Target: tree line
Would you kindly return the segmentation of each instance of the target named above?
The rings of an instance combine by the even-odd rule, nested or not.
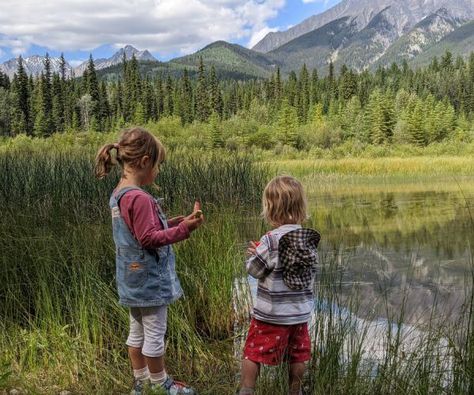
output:
[[[329,62],[327,73],[319,75],[317,70],[308,70],[306,65],[284,78],[277,67],[270,78],[240,81],[218,78],[214,67],[206,67],[201,58],[196,78],[191,78],[186,68],[178,79],[163,75],[143,77],[139,71],[138,62],[133,56],[131,60],[123,59],[120,79],[111,82],[98,77],[92,56],[83,75],[78,78],[71,78],[67,75],[65,59],[61,54],[59,72],[52,72],[50,59],[47,54],[44,61],[44,71],[38,76],[27,76],[21,56],[18,61],[18,68],[12,79],[0,72],[0,136],[14,136],[22,133],[31,136],[47,137],[53,133],[84,131],[103,132],[121,128],[129,124],[141,125],[168,117],[179,117],[183,125],[199,122],[209,123],[214,146],[223,145],[222,134],[217,125],[222,121],[240,114],[263,112],[265,122],[272,124],[281,143],[302,149],[305,143],[300,133],[302,126],[309,134],[313,133],[326,136],[318,140],[318,144],[329,144],[332,138],[340,141],[354,139],[371,144],[384,144],[398,141],[422,146],[456,136],[468,136],[471,129],[474,110],[474,52],[466,60],[446,52],[440,59],[434,58],[429,66],[417,69],[410,68],[407,62],[387,68],[379,68],[374,72],[367,71],[357,72],[345,66],[336,71],[333,64]]]

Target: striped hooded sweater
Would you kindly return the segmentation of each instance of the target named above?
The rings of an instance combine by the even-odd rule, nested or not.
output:
[[[289,288],[284,281],[284,269],[282,261],[279,257],[279,240],[287,233],[302,229],[301,225],[289,224],[278,227],[264,235],[256,249],[256,254],[248,258],[246,262],[247,273],[258,280],[257,296],[253,311],[254,318],[268,323],[280,325],[294,325],[308,322],[314,307],[314,297],[313,290],[314,284],[315,266],[319,261],[316,249],[318,240],[308,237],[303,232],[298,244],[311,253],[313,261],[310,269],[311,277],[308,285],[300,289]],[[299,252],[295,251],[296,257]]]

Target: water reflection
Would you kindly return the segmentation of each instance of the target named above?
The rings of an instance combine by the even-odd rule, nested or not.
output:
[[[375,311],[380,318],[387,318],[389,312],[399,310],[405,299],[405,323],[418,323],[425,321],[430,317],[433,306],[453,318],[465,297],[466,277],[471,271],[471,248],[474,244],[474,225],[471,215],[474,199],[474,194],[470,193],[438,191],[411,191],[401,192],[383,192],[364,194],[312,194],[310,203],[313,208],[311,218],[312,226],[320,230],[323,236],[320,248],[323,264],[336,263],[341,267],[342,292],[346,299],[355,293],[359,296],[361,311]]]

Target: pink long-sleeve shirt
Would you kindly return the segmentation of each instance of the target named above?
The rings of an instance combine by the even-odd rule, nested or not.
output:
[[[157,203],[146,192],[139,190],[131,190],[122,197],[119,203],[120,210],[123,218],[132,233],[142,247],[146,249],[154,249],[181,241],[187,239],[190,233],[187,226],[184,222],[164,230],[157,213]]]

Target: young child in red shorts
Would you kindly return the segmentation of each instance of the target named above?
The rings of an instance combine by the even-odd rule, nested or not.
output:
[[[311,359],[311,343],[308,331],[308,324],[314,305],[313,291],[315,267],[318,262],[317,246],[321,237],[315,230],[303,228],[302,224],[307,218],[307,205],[302,185],[294,177],[280,176],[271,180],[264,190],[262,201],[264,218],[272,226],[272,230],[262,237],[259,242],[251,242],[247,251],[249,256],[246,263],[248,273],[258,280],[257,297],[249,330],[244,349],[242,362],[240,395],[253,395],[261,364],[270,365],[278,365],[284,361],[289,362],[289,395],[298,395],[302,393],[302,380],[306,367],[304,363]]]

